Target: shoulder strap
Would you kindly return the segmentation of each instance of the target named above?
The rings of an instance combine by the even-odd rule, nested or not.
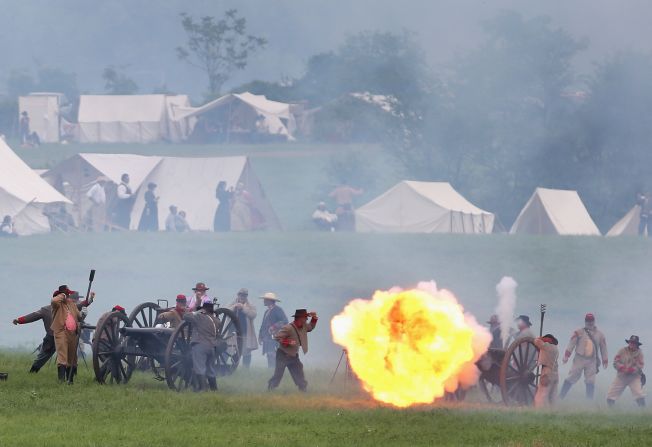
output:
[[[301,339],[301,338],[297,329],[294,325],[293,323],[289,324],[291,325],[295,332],[299,341],[299,345],[302,346]]]

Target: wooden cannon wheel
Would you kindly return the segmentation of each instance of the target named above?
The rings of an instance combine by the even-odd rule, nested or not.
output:
[[[192,331],[191,325],[184,320],[175,330],[168,342],[165,353],[165,377],[169,388],[178,391],[186,389],[192,384],[192,357],[190,344]]]
[[[96,378],[99,383],[103,384],[108,381],[111,383],[126,384],[129,380],[135,365],[127,357],[122,350],[125,338],[121,333],[121,329],[125,327],[130,327],[129,319],[121,312],[115,311],[98,321],[92,345],[93,355],[93,366]]]
[[[242,353],[244,342],[243,337],[243,333],[235,313],[228,309],[220,308],[216,310],[215,315],[220,323],[218,333],[218,345],[216,350],[217,364],[217,372],[219,376],[231,375],[237,369]]]
[[[530,337],[525,337],[513,342],[507,350],[503,359],[500,374],[500,385],[503,401],[507,405],[529,406],[533,404],[535,394],[537,389],[536,380],[538,349],[534,344],[534,339]]]

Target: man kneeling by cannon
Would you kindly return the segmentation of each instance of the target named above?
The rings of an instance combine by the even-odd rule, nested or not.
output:
[[[211,391],[217,391],[217,386],[216,377],[217,373],[216,362],[217,360],[215,351],[218,343],[217,336],[220,323],[214,314],[214,305],[212,300],[204,300],[199,311],[183,314],[183,320],[188,321],[191,325],[192,329],[191,338],[191,349],[193,366],[194,380],[193,386],[195,391],[205,391],[206,387],[206,380],[207,380]]]

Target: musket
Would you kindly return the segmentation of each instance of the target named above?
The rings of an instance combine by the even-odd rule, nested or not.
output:
[[[91,269],[89,276],[89,283],[86,296],[86,299],[87,303],[90,297],[91,289],[95,274],[96,271],[93,269]]]
[[[543,326],[546,310],[546,304],[541,304],[540,307],[540,312],[541,316],[540,323],[540,333],[539,337],[543,337]],[[538,365],[537,367],[535,384],[536,383],[538,387],[539,380],[540,374],[540,369]]]

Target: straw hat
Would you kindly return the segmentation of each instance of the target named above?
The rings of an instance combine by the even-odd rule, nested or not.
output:
[[[276,294],[272,292],[267,292],[258,298],[265,300],[270,300],[280,302],[281,300],[277,298]]]

